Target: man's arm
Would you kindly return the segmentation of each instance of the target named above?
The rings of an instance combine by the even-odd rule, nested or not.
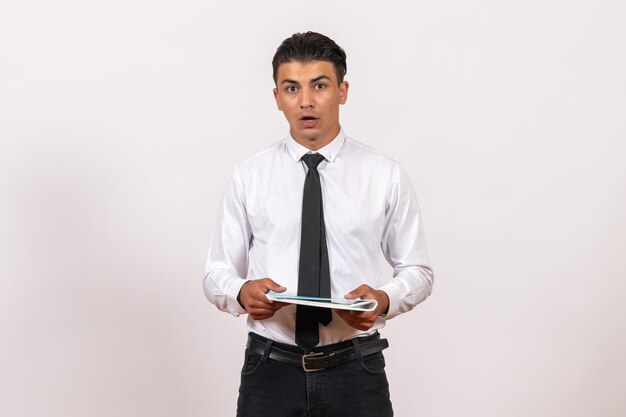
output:
[[[408,312],[416,305],[424,300],[431,294],[434,281],[434,275],[429,263],[421,216],[414,190],[408,177],[401,167],[397,165],[388,200],[385,216],[385,225],[381,241],[381,249],[386,259],[393,268],[393,279],[379,288],[389,296],[389,307],[385,318],[390,319],[402,313]]]
[[[236,316],[247,313],[237,300],[240,290],[244,283],[248,268],[248,254],[252,233],[244,205],[242,184],[240,179],[235,171],[229,184],[224,192],[221,204],[218,208],[217,220],[210,245],[203,283],[204,292],[208,300],[221,310]]]
[[[395,170],[386,205],[385,216],[385,225],[381,241],[381,249],[389,264],[394,268],[392,281],[376,289],[364,284],[344,296],[349,299],[361,297],[378,300],[378,308],[372,312],[335,311],[338,315],[352,327],[362,330],[370,329],[379,317],[390,319],[411,309],[429,296],[432,290],[434,275],[429,265],[422,224],[416,197],[409,179],[398,165]]]
[[[273,316],[274,312],[286,304],[268,301],[265,295],[268,291],[282,292],[286,289],[269,278],[253,280],[246,280],[248,265],[248,253],[252,236],[252,230],[246,213],[242,183],[236,171],[224,193],[221,205],[218,210],[218,215],[215,229],[210,246],[203,285],[205,294],[209,301],[221,310],[228,312],[236,316],[247,313],[255,320],[265,319]]]

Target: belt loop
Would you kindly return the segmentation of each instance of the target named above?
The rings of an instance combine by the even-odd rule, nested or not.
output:
[[[273,340],[268,339],[265,344],[265,347],[264,352],[262,358],[263,361],[266,361],[268,358],[270,353],[271,347],[273,343]]]
[[[354,347],[356,357],[354,358],[358,361],[362,360],[361,359],[361,351],[359,343],[357,339],[359,338],[355,337],[351,339]]]

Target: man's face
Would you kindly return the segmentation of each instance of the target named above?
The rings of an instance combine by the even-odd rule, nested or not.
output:
[[[347,98],[348,83],[345,81],[338,85],[337,78],[333,63],[326,61],[312,61],[304,63],[293,61],[279,65],[277,76],[277,86],[274,90],[275,99],[279,110],[283,112],[289,124],[292,137],[301,144],[313,150],[319,149],[336,137],[340,130],[339,119],[339,105],[344,104]]]

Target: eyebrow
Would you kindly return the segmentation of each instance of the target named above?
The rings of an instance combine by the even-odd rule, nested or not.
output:
[[[310,80],[309,84],[310,83],[315,83],[321,80],[332,80],[326,75],[322,75]],[[295,80],[287,79],[285,79],[281,81],[281,85],[284,84],[292,84],[299,85],[299,82]]]
[[[310,83],[314,83],[319,81],[323,79],[325,80],[329,80],[330,82],[330,77],[329,77],[325,75],[321,75],[321,76],[315,78],[310,81]]]

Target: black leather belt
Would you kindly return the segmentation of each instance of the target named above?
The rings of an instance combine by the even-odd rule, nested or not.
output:
[[[272,341],[268,356],[271,359],[301,368],[307,372],[318,371],[333,367],[356,359],[357,353],[352,342],[344,342],[337,344],[338,350],[326,351],[334,345],[320,347],[321,351],[304,354],[288,351],[277,346]],[[388,341],[377,335],[361,338],[366,340],[357,342],[361,356],[365,356],[380,352],[389,346]],[[246,348],[251,352],[264,356],[266,352],[268,340],[257,335],[249,335]]]

